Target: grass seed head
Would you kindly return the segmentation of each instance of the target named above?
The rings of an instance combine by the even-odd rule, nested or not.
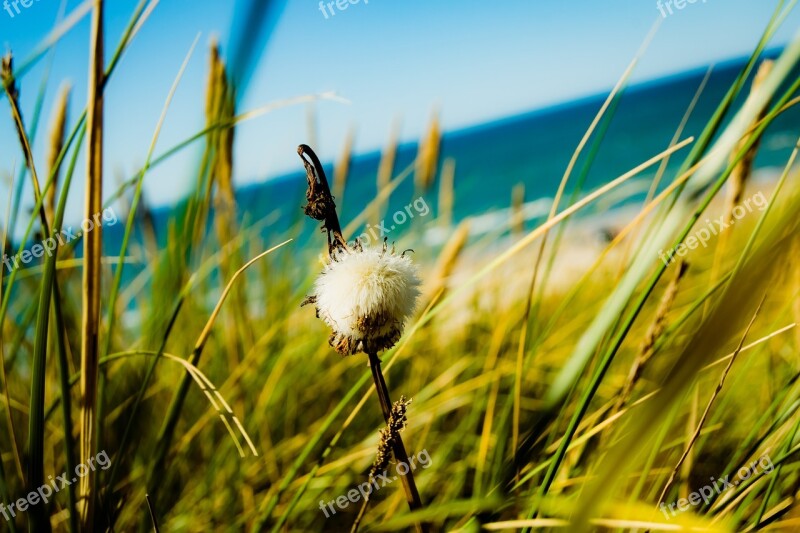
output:
[[[393,447],[398,440],[399,434],[405,427],[407,423],[407,418],[406,413],[411,400],[402,395],[399,400],[393,403],[391,413],[386,427],[380,431],[380,437],[375,460],[370,471],[370,478],[373,478],[379,474],[387,470],[392,456]]]
[[[19,96],[13,69],[13,57],[11,52],[7,52],[2,58],[0,62],[0,78],[4,87],[7,90],[9,97],[16,100]]]

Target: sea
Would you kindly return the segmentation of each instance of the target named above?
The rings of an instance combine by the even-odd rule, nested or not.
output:
[[[460,130],[443,132],[439,161],[455,160],[454,199],[452,216],[454,224],[470,217],[473,235],[491,232],[499,235],[510,230],[512,189],[519,184],[525,184],[525,225],[532,227],[546,215],[573,153],[607,97],[607,92]],[[602,125],[590,140],[572,174],[566,190],[566,196],[586,194],[660,153],[668,147],[699,88],[708,74],[707,67],[627,87],[611,113],[608,123]],[[238,193],[239,207],[251,220],[265,215],[265,205],[280,210],[265,232],[284,232],[300,218],[306,184],[303,171],[242,188]],[[765,180],[775,176],[786,163],[800,133],[800,108],[792,108],[777,119],[766,132],[754,163],[755,175]],[[714,65],[680,138],[699,135],[746,63],[743,58]],[[381,153],[358,154],[352,161],[340,213],[343,225],[362,211],[377,195],[376,177]],[[584,216],[643,200],[657,170],[657,165],[642,173],[618,195],[585,211]],[[405,210],[406,214],[419,213],[407,208],[419,195],[411,175],[392,193],[385,213],[388,229],[393,214]],[[398,147],[394,174],[398,175],[413,163],[418,151],[416,142]],[[659,190],[670,184],[689,150],[685,149],[671,158]],[[424,193],[424,201],[432,212],[425,216],[435,220],[439,208],[438,181]],[[440,227],[431,227],[428,236],[430,244],[439,244],[445,236]],[[749,79],[743,95],[734,104],[734,111],[740,107],[749,89]],[[326,164],[325,169],[330,180],[333,175],[333,164]],[[775,58],[779,51],[770,51],[765,57]],[[582,181],[580,190],[575,192],[574,185]]]

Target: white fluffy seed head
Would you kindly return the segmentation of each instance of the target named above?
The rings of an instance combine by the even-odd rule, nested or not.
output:
[[[347,355],[359,352],[375,352],[392,347],[400,337],[406,321],[414,311],[419,293],[420,282],[416,268],[409,257],[394,254],[381,248],[339,252],[318,277],[315,284],[313,296],[317,309],[317,315],[332,328],[330,343],[338,352]]]

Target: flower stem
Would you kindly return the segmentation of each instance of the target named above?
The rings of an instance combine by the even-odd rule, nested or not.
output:
[[[422,509],[422,505],[419,493],[413,475],[408,455],[401,437],[398,435],[396,440],[393,445],[393,452],[396,460],[408,466],[406,474],[401,474],[401,479],[406,497],[409,507],[412,511]],[[388,424],[392,406],[388,390],[381,368],[381,361],[376,353],[368,353],[369,364],[384,417]],[[428,532],[427,525],[423,523],[417,523],[416,528],[418,532]]]
[[[306,196],[308,204],[305,208],[305,213],[314,219],[323,221],[323,228],[327,231],[328,237],[329,254],[340,248],[347,249],[347,244],[342,232],[336,209],[335,200],[331,192],[322,164],[313,150],[308,145],[302,144],[298,148],[298,153],[304,165],[307,174],[308,190]]]

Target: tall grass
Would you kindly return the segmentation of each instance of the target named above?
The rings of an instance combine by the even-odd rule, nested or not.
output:
[[[173,97],[198,41],[188,44],[138,172],[114,191],[103,190],[103,91],[158,1],[139,1],[107,65],[103,65],[103,1],[79,4],[18,69],[6,60],[2,94],[19,139],[20,168],[7,168],[33,184],[32,213],[15,207],[13,184],[2,229],[24,228],[15,252],[61,229],[79,156],[88,157],[83,215],[88,218],[123,197],[131,198],[122,238],[114,243],[97,227],[38,263],[0,276],[0,411],[0,503],[8,504],[104,450],[112,463],[0,526],[12,530],[288,531],[349,530],[358,519],[363,530],[403,530],[425,523],[435,530],[596,529],[668,531],[681,526],[717,531],[798,528],[793,512],[798,484],[800,405],[797,251],[800,247],[797,145],[774,184],[745,179],[764,134],[783,113],[797,113],[800,41],[792,42],[752,89],[749,84],[771,38],[795,2],[781,2],[744,68],[696,139],[682,131],[705,83],[699,87],[669,146],[591,192],[584,185],[638,60],[631,63],[578,142],[545,220],[529,229],[523,219],[524,188],[516,191],[514,230],[484,239],[470,238],[471,217],[454,225],[458,199],[457,161],[446,159],[439,172],[442,132],[435,113],[412,164],[397,170],[398,126],[394,126],[376,173],[377,196],[365,207],[350,201],[341,239],[349,239],[367,222],[378,223],[403,182],[414,174],[414,190],[428,198],[439,178],[439,213],[398,238],[415,249],[426,283],[420,308],[398,345],[385,353],[340,358],[327,347],[325,326],[298,307],[316,275],[319,246],[301,239],[309,224],[298,219],[280,238],[263,238],[278,217],[294,217],[301,199],[274,198],[259,212],[243,213],[234,189],[236,125],[284,106],[336,98],[330,94],[303,96],[249,110],[239,109],[258,54],[244,31],[229,57],[213,42],[209,54],[204,127],[160,154],[155,149]],[[51,126],[46,175],[39,173],[31,146],[39,111],[21,108],[16,92],[32,83],[29,69],[91,12],[89,95],[85,112],[71,118],[63,91]],[[413,474],[423,508],[389,487],[326,518],[320,507],[367,481],[389,402],[386,383],[412,397],[403,438],[409,457],[425,449],[433,461]],[[577,278],[559,276],[573,244],[567,222],[647,170],[657,171],[646,202]],[[154,167],[194,144],[201,148],[189,197],[149,228],[147,253],[140,252],[144,183]],[[691,255],[690,266],[663,263],[656,252],[685,242],[703,218],[729,214],[737,201],[721,198],[730,179],[737,199],[758,188],[769,193],[769,206]],[[658,507],[767,455],[775,466],[685,512],[666,517]],[[240,12],[262,45],[283,3],[252,2]],[[344,142],[335,184],[342,197],[350,171],[352,136]],[[429,228],[445,236],[441,248],[416,240]],[[665,162],[683,157],[676,173]],[[383,410],[372,409],[376,389]]]

